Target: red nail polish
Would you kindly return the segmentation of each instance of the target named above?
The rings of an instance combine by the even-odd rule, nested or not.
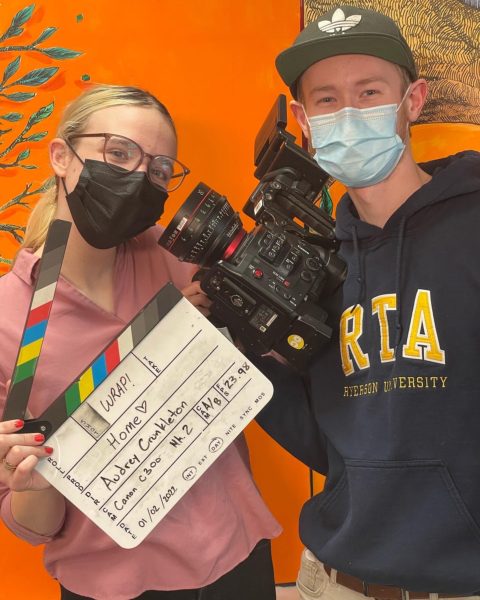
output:
[[[53,447],[47,447],[49,446],[45,447],[44,446],[45,452],[49,455],[51,455],[52,454],[54,450]]]
[[[34,436],[34,440],[37,442],[43,442],[45,438],[43,434],[37,434]]]
[[[14,422],[14,426],[19,429],[23,427],[24,425],[24,421],[22,420],[17,420]]]

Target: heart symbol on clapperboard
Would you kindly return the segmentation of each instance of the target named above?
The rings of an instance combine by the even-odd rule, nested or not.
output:
[[[142,413],[146,413],[147,408],[146,401],[147,400],[143,400],[143,402],[139,405],[136,406],[135,409]]]

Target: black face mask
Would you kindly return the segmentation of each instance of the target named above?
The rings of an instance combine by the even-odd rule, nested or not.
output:
[[[123,175],[115,172],[103,162],[87,159],[74,190],[68,194],[63,180],[68,205],[75,225],[86,242],[95,248],[104,249],[115,247],[154,225],[163,212],[168,193],[153,186],[144,172],[134,172]]]

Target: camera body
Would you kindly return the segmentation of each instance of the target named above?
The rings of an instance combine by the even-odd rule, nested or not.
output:
[[[196,277],[212,302],[211,313],[216,320],[227,326],[244,347],[259,355],[274,350],[292,364],[300,368],[306,365],[314,352],[330,339],[332,331],[327,322],[328,315],[321,305],[323,300],[334,292],[345,278],[345,263],[337,256],[333,219],[314,203],[329,177],[304,150],[295,144],[295,138],[286,131],[286,98],[282,95],[278,99],[255,141],[255,175],[260,181],[242,211],[256,221],[255,229],[247,233],[243,228],[239,215],[233,211],[225,198],[203,183],[197,185],[165,230],[158,243],[182,260],[201,266]]]

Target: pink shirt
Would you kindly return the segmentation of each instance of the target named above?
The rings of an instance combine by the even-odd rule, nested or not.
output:
[[[129,600],[148,590],[171,590],[203,587],[214,581],[243,561],[261,538],[273,538],[280,533],[280,527],[266,507],[251,477],[247,447],[242,436],[233,443],[141,544],[132,550],[122,549],[67,500],[65,519],[61,528],[47,536],[37,535],[14,522],[10,509],[10,491],[0,485],[1,516],[8,527],[18,536],[33,544],[45,544],[45,565],[50,574],[73,592],[101,600]],[[190,282],[191,266],[178,261],[157,245],[159,230],[152,228],[118,249],[115,276],[116,304],[114,313],[107,312],[90,300],[64,278],[60,278],[29,404],[32,415],[37,416],[63,391],[125,326],[151,297],[169,280],[180,289]],[[12,374],[32,291],[32,284],[40,260],[27,250],[22,250],[11,272],[0,279],[0,415],[5,401],[5,384]]]

